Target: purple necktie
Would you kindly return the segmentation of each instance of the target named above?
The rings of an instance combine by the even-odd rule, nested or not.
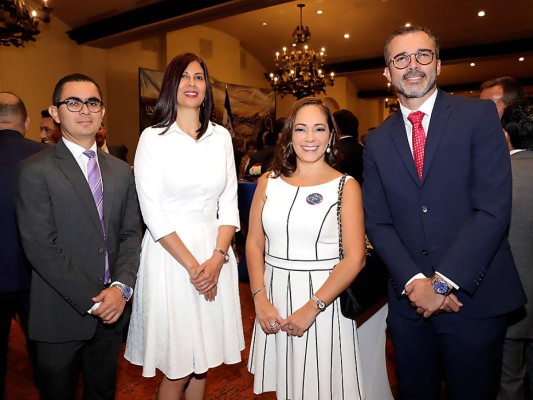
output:
[[[96,159],[96,155],[94,151],[90,150],[86,150],[83,154],[88,157],[87,172],[87,180],[97,208],[101,223],[104,235],[104,241],[105,239],[105,226],[103,208],[103,187],[101,175]],[[109,265],[108,260],[107,246],[106,245],[105,262],[105,283],[109,283],[110,281]]]

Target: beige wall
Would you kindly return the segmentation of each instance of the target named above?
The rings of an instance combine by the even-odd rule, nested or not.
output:
[[[202,26],[193,27],[107,49],[99,49],[88,46],[80,46],[69,39],[65,32],[71,29],[57,18],[53,16],[51,24],[40,24],[41,33],[37,38],[37,42],[27,44],[26,48],[16,48],[0,47],[0,90],[8,90],[17,94],[25,101],[31,120],[29,138],[39,140],[40,111],[50,105],[53,88],[60,78],[74,72],[84,73],[95,79],[102,87],[106,109],[106,121],[109,143],[123,143],[129,148],[129,162],[132,163],[139,135],[139,106],[138,67],[164,71],[168,62],[179,53],[190,51],[199,54],[206,62],[212,77],[222,82],[266,88],[270,86],[262,74],[268,69],[259,63],[250,53],[241,47],[238,40],[224,33]],[[377,100],[361,100],[356,97],[356,89],[345,77],[337,77],[333,87],[327,87],[327,96],[336,100],[340,107],[350,109],[358,116],[362,132],[371,126],[377,126],[384,118],[382,102]],[[276,96],[277,117],[285,116],[295,100],[292,96]]]

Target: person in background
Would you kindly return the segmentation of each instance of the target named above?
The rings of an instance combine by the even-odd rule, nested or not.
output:
[[[332,114],[322,100],[310,97],[297,101],[290,110],[275,157],[272,168],[259,179],[251,207],[249,232],[246,245],[246,254],[256,317],[247,369],[254,374],[254,394],[275,391],[278,399],[364,399],[355,321],[340,316],[338,296],[353,280],[365,263],[365,241],[361,191],[358,182],[349,176],[346,180],[342,197],[341,224],[344,259],[339,260],[339,231],[337,211],[340,183],[345,177],[333,167],[337,160],[339,138]]]
[[[499,386],[503,345],[508,313],[523,306],[526,300],[506,235],[511,213],[511,174],[510,161],[495,106],[492,102],[445,94],[435,86],[441,70],[438,39],[427,28],[412,26],[399,28],[386,41],[384,75],[398,93],[401,108],[367,136],[364,153],[363,194],[367,234],[375,249],[386,265],[389,273],[389,310],[387,324],[395,350],[400,399],[441,399],[443,381],[447,400],[491,400],[496,398]]]
[[[50,144],[56,144],[60,140],[62,136],[62,132],[59,124],[53,119],[48,110],[41,110],[41,116],[40,133],[41,143]]]
[[[107,131],[105,127],[103,121],[101,126],[97,133],[95,137],[98,149],[114,156],[128,163],[127,156],[128,150],[125,145],[116,145],[107,143]]]
[[[100,87],[92,78],[81,74],[72,74],[61,78],[54,89],[53,104],[49,110],[55,121],[61,124],[63,138],[56,144],[22,161],[19,165],[15,197],[18,228],[25,253],[33,268],[30,299],[29,337],[36,342],[36,368],[41,400],[69,400],[75,398],[81,372],[83,380],[83,398],[89,400],[113,400],[115,396],[117,358],[122,344],[122,330],[128,320],[130,312],[127,302],[131,297],[139,263],[141,231],[139,208],[133,175],[130,166],[96,149],[95,136],[105,112]]]
[[[481,87],[480,99],[490,99],[496,104],[499,117],[501,118],[505,109],[512,100],[524,98],[525,94],[523,88],[517,79],[509,76],[497,78],[484,82]]]
[[[203,399],[209,369],[224,363],[231,364],[240,363],[244,340],[240,307],[237,264],[231,246],[233,235],[239,227],[239,215],[237,205],[237,185],[231,136],[225,128],[213,122],[214,114],[213,94],[206,65],[201,58],[189,52],[174,57],[167,67],[153,117],[154,126],[145,129],[141,136],[135,157],[134,167],[141,208],[147,230],[144,239],[132,319],[130,324],[125,356],[131,363],[143,366],[142,376],[154,377],[158,368],[163,374],[157,396],[158,400],[185,398],[189,400]]]
[[[338,167],[339,171],[347,174],[353,177],[362,185],[363,155],[363,145],[360,144],[358,140],[358,129],[359,123],[357,117],[350,111],[346,109],[342,109],[332,113],[340,134],[339,149],[342,155],[342,159]]]
[[[274,156],[277,142],[281,136],[285,119],[286,118],[280,118],[276,120],[272,129],[267,131],[262,135],[262,139],[264,146],[262,149],[250,155],[250,160],[247,167],[246,176],[256,180],[259,176],[271,168],[272,163]]]
[[[518,310],[510,319],[510,324],[507,329],[504,343],[502,372],[498,400],[524,400],[533,399],[533,245],[533,98],[526,98],[519,100],[515,100],[507,105],[501,119],[503,128],[510,139],[511,148],[510,152],[513,182],[512,213],[508,234],[513,256],[527,296],[529,300],[525,307]]]
[[[1,256],[0,269],[0,399],[4,399],[5,380],[7,368],[7,357],[8,343],[12,319],[17,315],[27,338],[28,328],[30,276],[31,268],[23,252],[20,242],[16,219],[14,197],[16,178],[16,171],[20,161],[44,149],[45,145],[24,138],[29,126],[30,121],[23,101],[13,93],[7,92],[0,92],[0,158],[2,167],[0,169],[0,234],[0,252]],[[27,341],[30,358],[33,358],[33,345]]]

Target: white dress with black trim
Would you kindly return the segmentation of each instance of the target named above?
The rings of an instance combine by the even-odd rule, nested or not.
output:
[[[337,207],[339,178],[323,184],[309,187],[297,187],[289,184],[281,178],[269,178],[266,190],[266,199],[262,213],[262,221],[265,234],[265,269],[264,280],[267,296],[283,318],[304,305],[323,284],[339,260],[338,246],[339,242],[336,211]],[[254,374],[254,394],[275,391],[278,399],[304,400],[329,399],[359,400],[364,398],[363,393],[356,326],[355,322],[345,318],[341,315],[337,299],[323,311],[302,337],[289,337],[282,331],[274,335],[266,335],[256,321],[252,338],[247,369]]]

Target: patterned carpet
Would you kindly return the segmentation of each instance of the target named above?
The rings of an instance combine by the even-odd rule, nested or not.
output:
[[[235,365],[222,365],[209,371],[205,400],[249,400],[253,399],[266,400],[272,400],[276,399],[275,393],[269,393],[258,396],[252,393],[253,375],[246,370],[246,363],[254,320],[253,302],[251,298],[249,284],[241,282],[240,287],[244,332],[246,347],[242,354],[243,361]],[[32,370],[25,350],[24,337],[18,325],[13,322],[10,340],[8,358],[8,372],[6,382],[6,395],[5,400],[38,400],[38,393],[33,383]],[[124,345],[118,362],[117,391],[116,400],[154,400],[161,376],[159,375],[154,378],[142,378],[141,373],[141,367],[135,366],[126,361],[122,356],[124,349]],[[387,346],[387,363],[394,393],[396,388],[392,360],[393,354],[392,347],[389,340]]]

